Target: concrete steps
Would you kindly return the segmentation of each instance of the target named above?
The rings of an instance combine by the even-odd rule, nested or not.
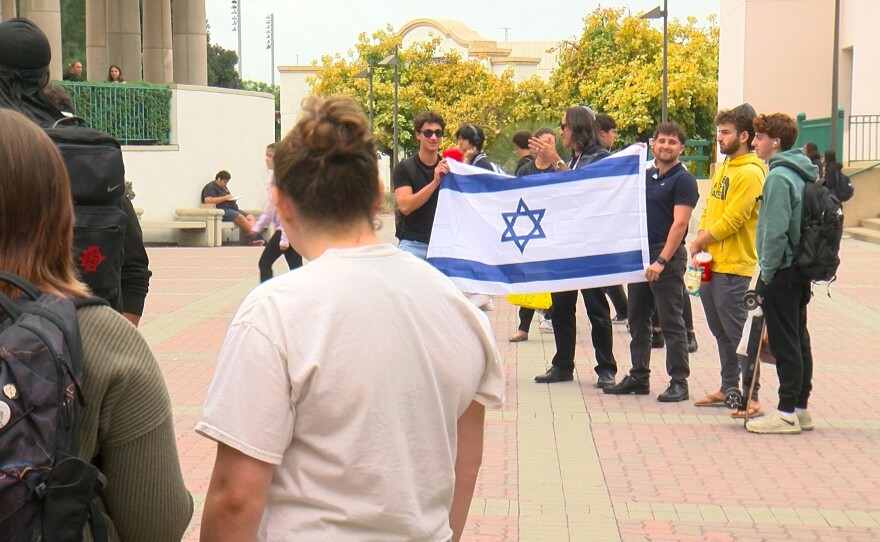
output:
[[[845,228],[844,232],[854,238],[859,240],[876,244],[880,244],[880,218],[869,218],[867,219],[860,219],[860,227],[855,227]]]

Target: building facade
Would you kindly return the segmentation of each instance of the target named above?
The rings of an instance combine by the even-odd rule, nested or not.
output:
[[[109,65],[119,65],[128,81],[141,80],[157,83],[181,83],[197,85],[207,85],[207,42],[205,0],[168,0],[151,0],[143,2],[143,10],[139,0],[86,0],[86,59],[61,59],[61,0],[0,0],[0,20],[21,16],[32,20],[44,31],[49,39],[53,55],[50,66],[51,78],[60,79],[66,70],[66,63],[76,60],[85,60],[88,67],[87,76],[90,81],[106,81]]]

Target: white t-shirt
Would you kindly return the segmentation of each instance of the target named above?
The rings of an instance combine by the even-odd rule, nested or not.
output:
[[[329,251],[306,266],[260,285],[246,298],[229,327],[196,431],[257,459],[277,465],[259,532],[259,540],[440,541],[452,537],[447,518],[453,494],[457,421],[473,399],[489,407],[501,406],[504,388],[503,370],[487,317],[471,304],[446,277],[424,262],[388,244]]]

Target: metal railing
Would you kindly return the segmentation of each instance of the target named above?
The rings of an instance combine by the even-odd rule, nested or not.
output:
[[[686,140],[684,152],[679,158],[693,175],[698,178],[705,178],[709,177],[710,167],[713,161],[714,142],[705,140]],[[649,163],[654,159],[649,146],[647,157]]]
[[[144,84],[57,82],[58,86],[70,95],[75,107],[75,114],[83,118],[90,127],[112,135],[124,145],[166,145],[170,143],[170,113],[171,91],[167,86]]]
[[[847,156],[848,162],[865,161],[875,161],[880,160],[880,115],[851,115],[849,119],[848,144],[848,151]]]

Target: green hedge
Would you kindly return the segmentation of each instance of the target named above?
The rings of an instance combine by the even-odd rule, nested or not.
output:
[[[125,84],[84,82],[54,82],[70,95],[74,103],[76,115],[84,118],[90,127],[107,133],[115,137],[124,145],[166,145],[170,143],[170,121],[171,91],[167,85],[157,85],[146,83]]]

